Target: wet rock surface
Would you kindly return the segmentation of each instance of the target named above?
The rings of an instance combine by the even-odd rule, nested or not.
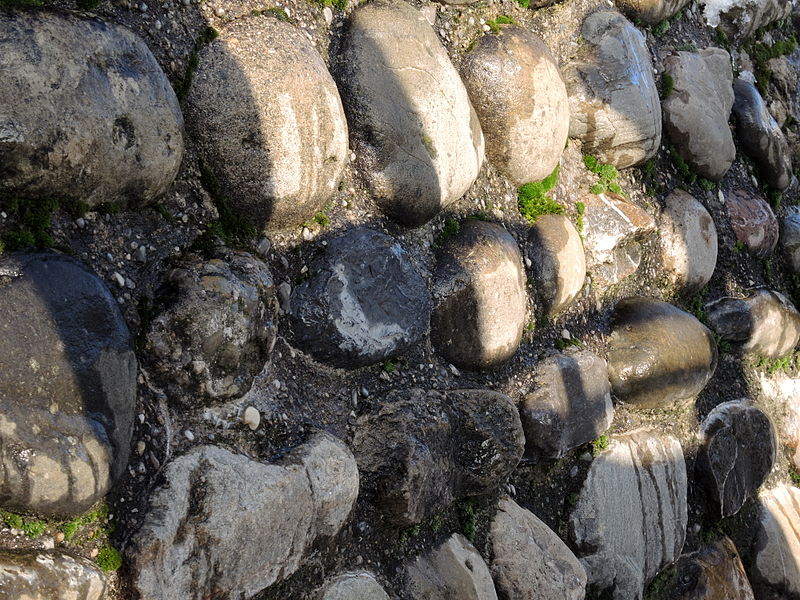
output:
[[[674,82],[673,91],[663,102],[665,128],[671,141],[688,164],[701,176],[713,181],[719,181],[729,169],[736,155],[735,145],[728,123],[734,102],[733,79],[729,54],[720,48],[706,48],[696,52],[679,51],[664,59],[664,68]]]
[[[773,598],[800,596],[800,563],[797,559],[800,554],[800,535],[797,530],[797,524],[800,517],[800,488],[784,485],[762,494],[760,498],[760,512],[759,533],[756,541],[754,561],[748,567],[748,573],[757,598]]]
[[[434,347],[448,360],[457,366],[467,368],[489,368],[505,362],[516,352],[521,340],[527,312],[524,271],[520,251],[513,237],[499,225],[474,220],[465,222],[458,234],[447,243],[437,265],[434,288],[434,307],[431,319],[431,337]]]
[[[541,361],[536,368],[536,389],[525,397],[520,406],[520,415],[526,439],[526,456],[537,459],[562,457],[568,451],[597,438],[610,426],[614,413],[611,397],[611,389],[605,360],[588,351],[569,354],[559,354]]]
[[[371,573],[363,572],[358,573],[347,573],[337,577],[333,580],[321,590],[318,596],[318,600],[389,600],[389,597]]]
[[[82,513],[108,492],[127,464],[135,410],[137,364],[129,331],[111,294],[101,280],[72,258],[53,253],[25,253],[0,256],[0,399],[0,501],[5,509],[45,514],[67,518]]]
[[[427,328],[431,307],[430,295],[424,281],[399,243],[390,236],[365,228],[356,228],[332,240],[323,255],[312,266],[312,277],[295,289],[291,297],[291,318],[298,345],[319,359],[337,366],[356,367],[377,363],[401,352],[420,339]]]
[[[746,193],[742,190],[734,190],[727,198],[726,206],[736,238],[744,245],[750,253],[759,258],[765,258],[772,253],[778,241],[779,233],[777,220],[769,204],[759,195]]]
[[[678,558],[683,548],[687,524],[687,473],[680,444],[676,438],[645,430],[638,430],[613,439],[609,447],[594,459],[570,519],[570,523],[579,557],[586,570],[588,583],[602,590],[609,590],[613,598],[619,600],[642,597],[644,586],[665,566]]]
[[[107,584],[103,573],[89,561],[56,551],[43,551],[32,553],[0,551],[0,595],[5,598],[23,600],[103,600],[106,596]]]
[[[459,199],[475,180],[483,160],[484,140],[479,121],[459,76],[433,30],[420,12],[400,0],[382,0],[360,8],[350,15],[336,74],[351,129],[353,145],[361,159],[370,189],[383,210],[393,219],[406,224],[419,225],[431,219],[443,208]]]
[[[661,107],[652,71],[652,63],[644,36],[624,17],[616,11],[604,10],[588,15],[581,30],[586,45],[576,60],[566,67],[564,75],[569,93],[571,118],[569,136],[582,139],[584,152],[597,156],[603,162],[622,168],[642,163],[657,151],[661,138]]]
[[[609,377],[614,392],[622,401],[641,408],[664,407],[676,402],[694,397],[704,388],[713,374],[717,364],[717,347],[711,332],[693,316],[668,303],[641,297],[621,300],[615,308],[612,333],[609,339]]]
[[[746,500],[754,495],[771,470],[776,457],[776,440],[772,423],[765,413],[745,400],[735,400],[720,404],[708,414],[701,425],[701,447],[698,464],[704,475],[703,479],[711,497],[719,507],[721,516],[726,517],[737,513]]]
[[[486,140],[486,151],[488,160],[518,185],[541,180],[548,176],[557,166],[568,135],[570,118],[567,91],[556,61],[541,38],[523,29],[514,26],[503,28],[501,35],[485,35],[468,55],[461,69],[462,76],[471,100],[480,120]]]
[[[221,193],[227,197],[236,211],[262,228],[273,230],[298,226],[324,208],[339,184],[347,158],[348,143],[347,124],[336,86],[323,61],[312,44],[292,26],[273,17],[264,16],[240,21],[223,29],[220,37],[204,47],[199,54],[197,72],[193,78],[187,104],[187,124],[197,141],[205,166],[218,180]]]
[[[722,537],[712,544],[694,552],[681,556],[676,565],[676,583],[674,592],[676,600],[703,600],[729,598],[745,600],[754,600],[754,596],[739,555],[732,541],[726,537]]]
[[[183,155],[183,121],[179,105],[169,82],[145,43],[128,29],[101,20],[51,12],[0,10],[0,70],[8,74],[0,91],[0,105],[5,106],[0,122],[0,191],[25,197],[50,196],[74,198],[89,204],[141,205],[164,193],[176,177]]]

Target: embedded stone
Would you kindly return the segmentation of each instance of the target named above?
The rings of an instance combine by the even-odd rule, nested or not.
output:
[[[748,565],[748,574],[757,598],[777,599],[800,596],[800,533],[797,526],[800,521],[800,488],[784,485],[775,489],[762,493],[760,497],[760,510],[759,529],[754,545],[754,556]]]
[[[647,25],[655,25],[671,17],[688,4],[688,0],[618,0],[617,5],[621,11],[625,13],[631,19]]]
[[[744,244],[748,251],[758,258],[766,258],[772,253],[779,239],[779,232],[777,220],[769,204],[759,196],[737,188],[728,194],[726,206],[730,218],[731,226],[738,241]]]
[[[322,589],[319,596],[319,600],[389,600],[389,597],[384,590],[371,573],[363,572],[357,572],[355,573],[346,573],[337,577]]]
[[[780,243],[784,254],[791,269],[795,274],[800,274],[800,207],[794,206],[786,207],[786,215],[780,219]]]
[[[788,0],[762,0],[756,1],[744,0],[722,1],[706,1],[703,13],[709,26],[714,27],[720,27],[730,38],[741,39],[751,36],[759,29],[788,16],[792,10],[792,2]]]
[[[0,597],[21,600],[103,600],[106,596],[107,586],[105,577],[98,567],[88,560],[57,551],[40,551],[26,552],[7,550],[0,550]]]
[[[676,573],[674,595],[675,600],[700,600],[721,599],[754,600],[753,592],[736,548],[730,538],[722,537],[712,544],[694,552],[681,556],[676,565]]]

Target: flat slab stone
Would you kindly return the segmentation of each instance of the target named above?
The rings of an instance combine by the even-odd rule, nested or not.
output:
[[[6,550],[0,550],[0,598],[11,600],[102,600],[106,597],[107,586],[105,577],[98,567],[88,560],[57,551],[17,552]]]
[[[748,567],[748,573],[757,598],[791,598],[800,595],[800,533],[797,525],[800,521],[800,488],[785,485],[760,494],[760,516],[759,531],[755,544],[755,555]]]

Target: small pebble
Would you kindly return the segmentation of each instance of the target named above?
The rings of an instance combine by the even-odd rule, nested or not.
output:
[[[191,430],[185,430],[184,434],[185,436],[189,441],[192,441],[196,438]]]
[[[304,227],[302,231],[302,236],[305,241],[309,241],[313,240],[313,235],[309,228],[305,227]]]
[[[137,454],[141,456],[145,451],[146,447],[146,446],[145,442],[141,440],[137,442],[136,450]]]
[[[56,532],[54,536],[54,541],[59,544],[65,541],[65,535],[63,532],[59,531],[57,532]]]
[[[85,227],[86,223],[85,219],[83,218],[78,218],[76,221],[76,225],[81,229]]]
[[[97,557],[98,553],[99,555],[99,551],[97,548],[93,548],[90,552],[90,557],[93,558]]]
[[[113,272],[112,276],[116,282],[120,287],[125,287],[125,278],[117,272]]]
[[[331,9],[331,8],[326,6],[323,10],[323,16],[325,20],[327,25],[329,26],[332,24],[333,20],[333,13]]]
[[[145,3],[141,3],[139,6],[139,10],[142,12],[147,12],[148,8],[149,8],[147,4]]]
[[[562,339],[568,340],[572,338],[572,337],[570,333],[567,329],[565,329],[561,331],[561,335]]]
[[[218,17],[222,17],[225,13],[225,9],[221,7],[218,7],[215,11],[215,15]]]
[[[243,423],[249,427],[253,432],[257,429],[260,423],[260,414],[258,410],[252,406],[248,406],[244,412],[243,419]]]
[[[257,253],[263,257],[267,256],[270,250],[271,246],[270,240],[265,237],[261,239],[256,248]]]
[[[136,261],[144,263],[147,259],[147,251],[145,246],[139,246],[136,251],[135,255]]]

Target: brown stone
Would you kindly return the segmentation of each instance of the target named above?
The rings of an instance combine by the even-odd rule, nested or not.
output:
[[[729,538],[722,537],[709,546],[695,552],[682,556],[676,564],[676,581],[673,600],[754,600],[753,592],[745,573],[743,565],[735,546]]]
[[[726,204],[732,227],[738,240],[746,246],[749,252],[758,258],[765,258],[772,253],[778,241],[779,235],[777,220],[769,204],[759,196],[747,192],[741,188],[731,192],[728,196]]]

